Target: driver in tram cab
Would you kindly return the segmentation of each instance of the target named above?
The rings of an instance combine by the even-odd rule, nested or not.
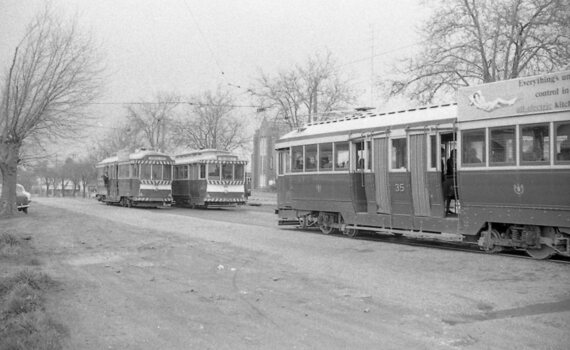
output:
[[[445,214],[453,214],[450,210],[450,204],[452,199],[456,199],[455,196],[455,180],[456,158],[456,149],[452,149],[449,157],[446,162],[446,168],[445,179],[443,183],[444,196],[445,200]]]
[[[106,189],[108,197],[109,195],[109,179],[108,174],[106,171],[102,176],[105,187]]]

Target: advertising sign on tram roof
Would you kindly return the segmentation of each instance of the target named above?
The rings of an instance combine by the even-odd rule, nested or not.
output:
[[[570,70],[537,76],[533,76],[496,82],[482,85],[460,88],[457,96],[459,121],[470,121],[522,115],[558,112],[570,110]]]

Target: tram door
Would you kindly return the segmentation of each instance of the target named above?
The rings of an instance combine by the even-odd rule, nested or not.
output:
[[[412,197],[414,216],[430,216],[430,200],[427,175],[427,161],[426,138],[426,134],[418,134],[416,135],[410,135],[410,164],[412,192]]]
[[[352,149],[355,169],[351,169],[352,182],[351,180],[353,201],[356,212],[375,212],[376,208],[374,200],[374,177],[370,170],[371,170],[371,162],[372,146],[371,141],[361,140],[352,143]]]
[[[384,137],[385,138],[378,138],[373,140],[373,153],[375,158],[373,171],[375,175],[374,184],[377,213],[391,214],[391,205],[389,184],[388,157],[388,138]]]

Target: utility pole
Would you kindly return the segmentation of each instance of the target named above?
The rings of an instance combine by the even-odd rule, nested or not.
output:
[[[374,105],[374,60],[375,50],[374,45],[375,37],[374,28],[374,24],[370,24],[371,42],[371,51],[370,72],[370,106]]]

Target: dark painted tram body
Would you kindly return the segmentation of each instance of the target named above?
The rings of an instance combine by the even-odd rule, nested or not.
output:
[[[281,224],[298,223],[302,226],[318,226],[326,234],[338,229],[350,237],[363,230],[405,235],[420,238],[454,240],[477,244],[486,251],[495,252],[507,248],[525,250],[533,257],[541,259],[557,254],[570,255],[570,96],[547,94],[540,91],[568,91],[570,87],[570,71],[538,77],[531,77],[468,88],[459,91],[457,105],[438,106],[381,114],[363,113],[340,119],[313,123],[282,137],[276,146],[278,157],[278,213]]]

